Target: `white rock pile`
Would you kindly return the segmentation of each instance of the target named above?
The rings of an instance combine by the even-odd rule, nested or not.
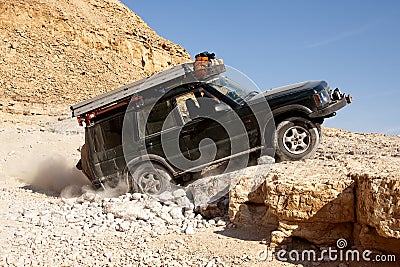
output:
[[[17,217],[15,219],[21,222],[26,222],[46,228],[53,228],[53,226],[61,224],[83,232],[86,234],[100,234],[105,231],[110,231],[128,232],[134,235],[140,236],[147,233],[154,237],[174,232],[177,233],[194,234],[196,228],[207,228],[213,226],[225,226],[228,219],[219,217],[208,220],[204,219],[200,214],[195,215],[194,206],[187,197],[184,189],[179,189],[173,192],[164,192],[157,199],[145,194],[135,193],[127,193],[119,197],[113,198],[101,198],[101,195],[93,192],[87,192],[77,198],[64,199],[64,205],[53,205],[50,210],[44,210],[30,209],[26,207],[20,210]]]

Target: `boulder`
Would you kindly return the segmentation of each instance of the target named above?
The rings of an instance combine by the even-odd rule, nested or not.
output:
[[[269,173],[265,175],[265,181],[259,188],[251,190],[251,177],[243,177],[233,188],[230,195],[230,207],[229,214],[232,222],[238,225],[251,224],[267,227],[275,227],[277,231],[274,235],[290,237],[294,236],[306,239],[316,244],[331,244],[339,238],[350,237],[352,233],[351,225],[354,221],[354,181],[345,175],[345,169],[339,164],[334,165],[315,160],[308,160],[294,166],[291,162],[273,165]]]
[[[263,174],[264,182],[257,188],[252,187],[252,177],[244,174],[232,188],[230,193],[229,216],[231,221],[238,226],[253,225],[271,228],[270,246],[275,247],[291,241],[293,237],[298,237],[320,246],[335,246],[337,239],[344,238],[351,244],[367,249],[391,252],[396,254],[400,253],[400,188],[399,173],[400,159],[396,157],[344,157],[340,156],[333,160],[322,160],[314,159],[297,162],[285,162],[273,165],[268,173]]]
[[[371,247],[375,249],[395,253],[400,252],[400,164],[400,159],[388,158],[390,159],[375,159],[374,167],[368,169],[364,168],[357,171],[351,171],[351,175],[357,182],[356,198],[357,200],[356,213],[358,225],[354,229],[356,240],[361,246],[367,248]],[[384,163],[386,167],[384,170],[376,166],[382,166]]]

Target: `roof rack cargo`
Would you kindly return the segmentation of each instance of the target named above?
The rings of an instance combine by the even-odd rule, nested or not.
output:
[[[72,117],[83,117],[88,113],[93,111],[110,107],[118,104],[123,101],[125,101],[139,92],[160,86],[165,90],[168,90],[174,88],[180,85],[194,82],[203,81],[215,75],[225,72],[225,65],[221,59],[210,59],[203,62],[206,64],[199,64],[198,59],[196,62],[184,63],[129,84],[115,89],[95,97],[71,106]]]

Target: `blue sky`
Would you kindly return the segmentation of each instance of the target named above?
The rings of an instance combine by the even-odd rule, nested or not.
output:
[[[197,53],[206,50],[214,52],[229,65],[238,69],[248,75],[262,90],[306,80],[326,80],[333,88],[338,87],[354,96],[354,103],[339,112],[336,117],[326,120],[325,126],[345,129],[357,132],[374,132],[394,134],[400,134],[400,1],[381,1],[357,0],[321,1],[311,0],[251,1],[205,0],[201,1],[121,0],[161,36],[181,45],[193,56]]]

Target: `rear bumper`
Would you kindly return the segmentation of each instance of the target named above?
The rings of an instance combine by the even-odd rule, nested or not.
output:
[[[310,114],[309,115],[310,118],[314,118],[329,117],[335,116],[336,114],[335,112],[344,107],[352,102],[352,97],[349,95],[343,95],[342,99],[336,101],[332,103],[326,107],[320,110],[315,111]]]

